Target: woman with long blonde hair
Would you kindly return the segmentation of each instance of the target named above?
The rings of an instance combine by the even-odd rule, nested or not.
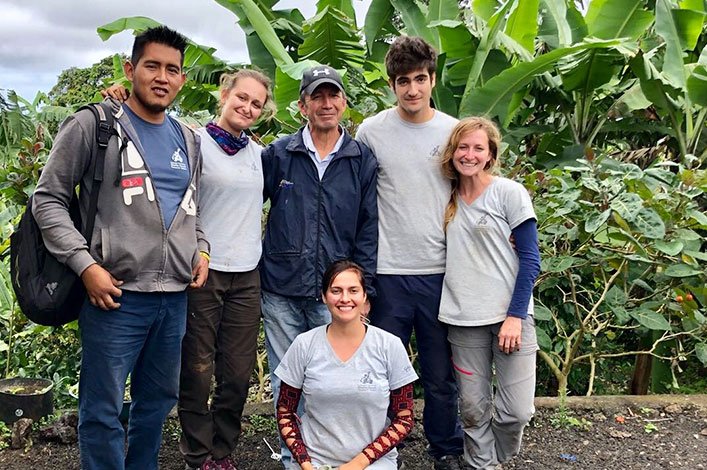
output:
[[[445,215],[445,226],[447,237],[447,261],[441,301],[439,319],[448,325],[448,334],[459,392],[466,462],[474,469],[489,469],[510,459],[519,452],[523,430],[534,412],[535,362],[537,347],[533,317],[532,289],[540,267],[535,214],[529,194],[521,184],[492,173],[498,158],[501,140],[499,131],[489,119],[473,117],[460,121],[452,132],[442,158],[443,173],[450,180],[453,191]]]

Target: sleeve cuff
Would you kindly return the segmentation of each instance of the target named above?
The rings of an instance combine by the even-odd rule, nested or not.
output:
[[[66,261],[66,265],[72,270],[80,277],[84,270],[96,262],[87,250],[81,250],[77,252]]]
[[[210,245],[206,239],[199,239],[197,242],[198,252],[203,252],[207,254],[208,255],[210,255]]]
[[[528,315],[527,312],[523,313],[512,312],[508,312],[507,315],[507,316],[523,319],[527,318]]]

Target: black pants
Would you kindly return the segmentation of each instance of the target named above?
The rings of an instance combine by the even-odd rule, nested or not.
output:
[[[178,410],[183,433],[180,442],[180,449],[188,465],[198,467],[210,454],[215,460],[229,456],[235,447],[241,431],[241,415],[247,398],[249,383],[256,359],[260,314],[260,279],[258,269],[243,273],[230,273],[211,270],[204,288],[189,291],[187,325],[182,347],[182,359]],[[217,382],[210,408],[208,404],[211,382],[214,374]]]

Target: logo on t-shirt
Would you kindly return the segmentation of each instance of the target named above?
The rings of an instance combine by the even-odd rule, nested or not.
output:
[[[371,377],[372,372],[368,371],[363,374],[359,381],[358,390],[361,391],[375,391],[377,388],[373,381]]]
[[[434,147],[433,147],[429,155],[428,160],[431,160],[439,157],[440,155],[441,157],[440,146],[438,145]]]
[[[187,166],[184,162],[184,158],[181,154],[181,149],[177,148],[171,157],[171,161],[170,165],[172,169],[175,169],[185,171],[187,170]]]
[[[485,225],[488,223],[487,218],[487,214],[483,214],[479,219],[478,218],[477,225]]]

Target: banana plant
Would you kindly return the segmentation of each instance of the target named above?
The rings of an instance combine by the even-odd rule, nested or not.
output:
[[[375,90],[368,84],[377,82],[380,86],[381,73],[376,64],[371,61],[355,21],[354,10],[351,0],[318,0],[316,15],[301,22],[298,26],[301,30],[301,40],[295,49],[279,38],[276,27],[279,21],[272,16],[269,2],[250,0],[217,0],[219,4],[225,6],[239,17],[241,24],[246,23],[274,59],[273,75],[275,79],[274,95],[278,108],[277,119],[282,131],[289,132],[300,124],[295,103],[299,97],[298,86],[304,70],[316,64],[327,64],[341,71],[353,107],[347,116],[360,123],[367,110],[375,110],[383,106],[385,98],[384,93]]]
[[[698,43],[703,32],[707,12],[703,2],[687,1],[681,2],[679,8],[667,0],[655,0],[655,26],[656,40],[653,47],[637,55],[630,65],[633,72],[639,79],[642,92],[655,108],[660,119],[669,119],[672,137],[675,141],[678,149],[678,158],[688,166],[698,166],[703,163],[707,157],[707,148],[702,138],[707,112],[707,47],[704,43],[698,49]],[[685,58],[692,61],[686,63]]]
[[[243,64],[232,64],[224,61],[215,56],[216,49],[208,46],[201,45],[189,40],[184,55],[184,69],[188,79],[177,97],[175,106],[181,114],[189,114],[205,110],[213,114],[217,111],[218,100],[218,81],[221,74],[239,68]],[[100,38],[105,41],[114,35],[127,31],[132,31],[136,34],[149,28],[159,26],[159,22],[147,17],[135,16],[137,17],[124,17],[96,28]],[[114,58],[114,82],[119,83],[129,88],[130,84],[124,75],[120,58],[117,54]]]

